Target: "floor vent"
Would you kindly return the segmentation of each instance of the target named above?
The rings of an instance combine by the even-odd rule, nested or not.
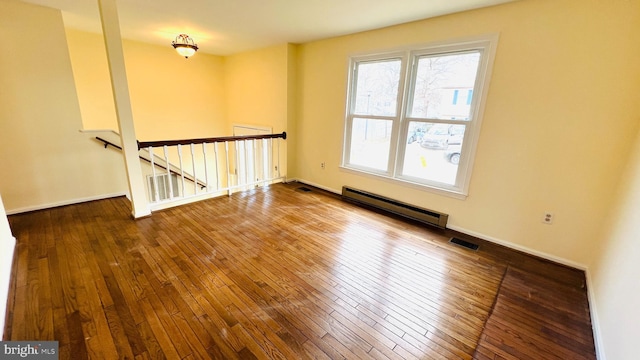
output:
[[[312,190],[306,187],[298,187],[297,190],[303,192],[311,192]]]
[[[342,191],[342,196],[343,200],[355,203],[369,206],[398,215],[424,223],[441,228],[446,228],[448,218],[447,214],[442,213],[435,211],[422,208],[378,195],[355,189],[343,186]]]
[[[466,248],[470,249],[474,251],[477,251],[479,247],[479,245],[463,240],[458,238],[452,237],[449,242]]]

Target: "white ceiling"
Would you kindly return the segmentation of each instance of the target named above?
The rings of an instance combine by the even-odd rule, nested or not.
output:
[[[117,0],[122,38],[169,46],[178,34],[185,33],[192,37],[203,52],[219,55],[225,55],[285,43],[299,43],[369,30],[457,12],[510,2],[516,0],[188,0],[182,1],[160,0]],[[64,20],[67,27],[93,32],[101,32],[97,0],[21,0],[26,2],[62,10]]]

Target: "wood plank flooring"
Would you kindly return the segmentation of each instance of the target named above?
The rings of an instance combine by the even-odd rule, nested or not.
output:
[[[583,273],[475,239],[481,248],[475,252],[447,243],[452,232],[430,228],[354,206],[320,190],[300,191],[300,184],[279,184],[266,188],[205,201],[154,213],[150,218],[131,220],[126,198],[116,198],[18,215],[9,218],[17,243],[4,340],[59,340],[61,359],[517,359],[595,359]]]

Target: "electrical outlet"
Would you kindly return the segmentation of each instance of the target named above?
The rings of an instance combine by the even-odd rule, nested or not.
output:
[[[546,224],[550,225],[553,223],[554,217],[553,213],[549,212],[545,212],[542,219],[542,222]]]
[[[321,169],[325,169],[325,162],[322,162],[321,165]]]

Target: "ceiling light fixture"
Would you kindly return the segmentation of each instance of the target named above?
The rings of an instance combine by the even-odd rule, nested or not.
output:
[[[185,34],[179,34],[171,44],[181,56],[188,58],[193,55],[194,55],[198,48],[197,44],[195,44],[192,38]]]

